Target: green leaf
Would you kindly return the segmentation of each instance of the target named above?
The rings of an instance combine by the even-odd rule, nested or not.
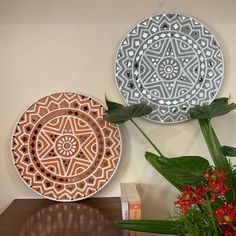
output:
[[[144,103],[131,105],[129,106],[124,106],[118,103],[112,102],[106,99],[106,103],[108,107],[107,115],[104,115],[103,117],[106,121],[117,124],[123,123],[131,119],[136,117],[140,117],[148,114],[152,112],[152,108],[145,104]]]
[[[106,104],[108,108],[108,114],[113,110],[118,108],[122,108],[124,106],[122,105],[121,104],[109,101],[107,98],[105,98]]]
[[[228,104],[228,98],[223,97],[221,98],[215,99],[211,104],[207,105],[200,106],[198,105],[194,107],[189,109],[189,111],[191,118],[196,119],[209,119],[227,114],[228,113],[235,109],[236,109],[236,104],[234,103]]]
[[[158,157],[158,156],[150,152],[147,152],[146,151],[145,156],[147,160],[154,168],[155,169],[169,182],[175,187],[179,190],[182,191],[182,185],[176,182],[172,177],[172,176],[168,175],[170,174],[166,172],[166,171],[162,169],[162,167],[161,163],[159,163],[158,159],[162,158],[163,157]]]
[[[120,228],[125,229],[136,231],[146,232],[153,233],[166,234],[177,235],[179,231],[178,228],[180,224],[179,221],[169,220],[121,220],[117,222],[117,223]]]
[[[220,152],[221,145],[219,141],[211,124],[210,120],[206,119],[199,119],[198,121],[203,135],[205,139],[208,149],[210,153],[215,166],[218,170],[222,170],[225,172],[226,178],[226,182],[230,187],[232,191],[232,193],[229,200],[235,199],[236,195],[236,177],[233,172],[229,162],[228,161],[225,155]]]
[[[230,157],[235,157],[236,155],[236,148],[228,146],[223,146],[219,148],[219,149],[223,155]]]
[[[145,156],[146,158],[155,169],[172,184],[180,190],[182,189],[182,185],[192,185],[194,186],[200,183],[201,183],[202,179],[199,175],[203,173],[209,166],[209,162],[205,158],[198,156],[184,156],[172,158],[160,157],[152,153],[148,152],[146,152]]]

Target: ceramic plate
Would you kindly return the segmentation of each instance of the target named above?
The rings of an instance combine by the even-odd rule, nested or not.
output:
[[[116,81],[119,90],[126,102],[130,105],[145,102],[153,108],[153,112],[146,117],[153,121],[167,123],[173,123],[185,121],[190,118],[188,112],[189,108],[198,105],[209,104],[216,96],[222,83],[223,77],[223,57],[221,49],[215,38],[209,30],[198,21],[190,17],[177,14],[160,14],[144,20],[132,28],[122,42],[118,50],[115,67]]]
[[[12,141],[12,148],[13,158],[17,171],[24,182],[33,190],[47,198],[58,201],[74,201],[86,198],[94,194],[102,188],[111,178],[117,169],[120,158],[121,146],[120,134],[118,126],[110,124],[103,120],[103,114],[105,110],[99,102],[87,96],[74,93],[56,93],[39,100],[27,109],[18,122],[15,129]]]

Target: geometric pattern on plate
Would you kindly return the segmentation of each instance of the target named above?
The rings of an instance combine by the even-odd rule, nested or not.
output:
[[[177,14],[160,14],[144,20],[135,26],[127,35],[123,40],[118,50],[116,59],[115,72],[116,84],[122,96],[129,105],[135,104],[143,102],[149,105],[153,108],[153,112],[145,117],[153,121],[167,123],[173,123],[185,121],[189,119],[188,109],[196,105],[204,105],[208,104],[214,99],[218,92],[222,83],[224,70],[223,56],[219,45],[214,37],[206,27],[193,18]]]
[[[102,188],[111,178],[115,172],[119,163],[121,151],[121,143],[120,132],[118,126],[107,122],[102,118],[105,111],[104,107],[97,101],[87,96],[74,93],[56,93],[41,99],[28,108],[21,117],[16,126],[12,140],[12,153],[14,162],[17,170],[24,182],[34,191],[47,198],[58,201],[77,201],[88,197],[94,194]]]

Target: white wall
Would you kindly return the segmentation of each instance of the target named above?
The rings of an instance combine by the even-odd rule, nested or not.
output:
[[[28,106],[41,97],[57,91],[78,91],[92,95],[104,103],[104,97],[105,91],[113,101],[123,102],[116,88],[113,70],[116,51],[121,40],[131,27],[143,19],[156,13],[171,12],[177,12],[193,16],[207,25],[216,36],[223,48],[225,59],[225,77],[220,96],[231,96],[236,103],[236,68],[236,0],[89,0],[0,0],[0,106],[1,110],[0,129],[0,213],[15,198],[39,198],[22,181],[18,176],[12,163],[10,150],[11,136],[15,124],[19,116]],[[150,146],[131,124],[121,125],[124,151],[118,171],[111,181],[96,197],[119,196],[119,183],[133,181],[142,183],[142,192],[144,204],[144,213],[145,218],[158,217],[168,217],[168,212],[172,209],[175,196],[177,192],[144,160],[143,153],[147,150],[151,150]],[[172,156],[195,154],[209,156],[196,121],[191,121],[175,125],[162,125],[149,122],[143,119],[139,119],[139,123],[165,154]],[[236,112],[215,120],[216,130],[223,144],[236,145]]]

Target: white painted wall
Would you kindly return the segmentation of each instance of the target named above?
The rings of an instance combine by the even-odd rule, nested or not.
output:
[[[236,0],[105,0],[0,0],[0,106],[1,110],[0,129],[0,213],[15,198],[39,198],[22,181],[18,176],[12,164],[10,146],[13,128],[20,114],[30,105],[41,97],[59,91],[72,91],[90,94],[104,103],[104,97],[105,91],[110,98],[118,102],[123,102],[116,88],[113,70],[116,52],[121,40],[131,27],[143,19],[157,13],[170,12],[178,12],[195,17],[207,25],[216,36],[223,48],[225,60],[225,79],[219,95],[224,96],[231,96],[236,103],[236,68]],[[124,150],[120,166],[116,174],[109,184],[95,196],[99,197],[120,196],[119,183],[133,181],[142,183],[142,195],[144,203],[144,217],[148,218],[157,217],[168,217],[168,212],[173,208],[176,192],[145,160],[143,155],[146,150],[152,150],[145,140],[131,124],[121,125]],[[196,121],[191,121],[175,125],[162,125],[149,122],[139,118],[138,122],[164,153],[170,156],[193,154],[209,156]],[[236,112],[214,121],[217,133],[223,144],[236,145]]]

